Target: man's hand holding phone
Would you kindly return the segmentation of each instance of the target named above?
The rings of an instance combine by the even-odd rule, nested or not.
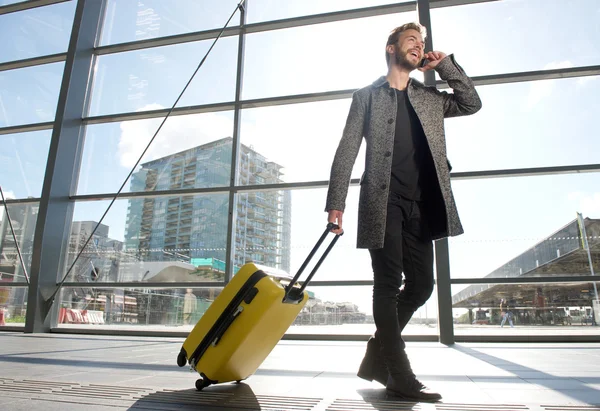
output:
[[[438,51],[431,51],[433,52],[424,53],[422,63],[421,61],[421,66],[418,70],[424,72],[435,68],[439,63],[442,60],[447,56],[445,53]]]

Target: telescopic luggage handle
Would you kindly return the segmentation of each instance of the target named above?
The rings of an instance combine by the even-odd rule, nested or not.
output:
[[[299,289],[294,287],[306,267],[313,257],[316,252],[322,244],[329,233],[333,230],[339,228],[339,226],[333,223],[328,223],[325,230],[301,266],[297,273],[286,287],[283,302],[286,303],[297,303],[302,301],[303,292],[335,244],[343,233],[337,234],[335,236],[307,278]]]

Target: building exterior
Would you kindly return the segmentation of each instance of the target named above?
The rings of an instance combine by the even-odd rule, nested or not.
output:
[[[465,308],[469,310],[468,323],[495,324],[501,323],[501,311],[512,311],[517,323],[528,325],[583,324],[595,324],[599,322],[598,295],[599,283],[589,283],[565,282],[548,284],[525,281],[519,284],[490,284],[472,285],[455,294],[452,298],[453,308]],[[534,277],[561,277],[598,275],[600,268],[600,219],[581,218],[573,220],[541,241],[487,275],[486,279],[519,277],[524,280]],[[588,242],[583,241],[583,232]]]
[[[141,261],[172,261],[193,262],[199,259],[213,259],[225,263],[228,214],[228,195],[212,194],[136,199],[130,200],[126,220],[125,245],[128,253],[136,253]],[[266,190],[237,194],[237,214],[235,234],[235,269],[251,261],[289,272],[290,267],[291,215],[291,193],[282,190],[272,191]],[[141,169],[132,176],[131,191],[147,191],[218,187],[229,186],[232,151],[232,137],[218,140],[142,164]],[[239,186],[282,183],[282,166],[270,161],[249,147],[241,145]]]

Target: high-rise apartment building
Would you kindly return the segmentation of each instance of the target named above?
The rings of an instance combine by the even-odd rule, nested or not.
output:
[[[193,264],[195,259],[214,259],[225,263],[229,195],[217,193],[138,199],[130,199],[126,222],[125,242],[128,253],[135,251],[141,261],[182,260]],[[237,199],[237,213],[235,235],[235,266],[239,267],[248,261],[252,261],[290,272],[291,212],[291,197],[289,192],[264,190],[238,194]],[[229,185],[231,175],[232,139],[228,137],[142,164],[141,169],[132,176],[131,191],[147,191],[221,187]],[[239,168],[239,185],[273,184],[282,182],[282,166],[268,160],[250,147],[242,145]]]

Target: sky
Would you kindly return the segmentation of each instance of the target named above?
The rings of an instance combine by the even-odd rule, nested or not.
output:
[[[595,117],[599,111],[600,79],[596,76],[477,87],[484,106],[476,115],[446,120],[447,152],[455,172],[599,163],[600,146]],[[600,64],[600,4],[595,0],[506,0],[495,2],[432,10],[433,48],[453,55],[470,76],[573,67]],[[453,181],[453,189],[466,234],[449,240],[452,277],[479,279],[582,214],[587,217],[600,218],[600,173]],[[247,35],[242,99],[353,89],[366,86],[385,73],[384,45],[391,28],[417,18],[414,12]],[[249,109],[242,111],[241,141],[284,168],[284,182],[328,180],[331,162],[347,116],[350,99]],[[89,116],[170,108],[213,40],[102,56],[96,60]],[[221,27],[239,1],[145,0],[126,2],[109,0],[100,46]],[[162,119],[151,119],[88,126],[77,194],[116,192]],[[75,2],[68,2],[14,14],[0,15],[0,36],[13,39],[0,50],[0,63],[66,51]],[[64,63],[55,64],[0,72],[0,127],[53,120]],[[40,196],[51,130],[0,136],[0,185],[15,198]],[[233,111],[170,117],[143,162],[233,135]],[[234,100],[237,38],[222,37],[177,106],[225,102]],[[355,249],[358,188],[350,188],[344,218],[345,234],[316,275],[319,280],[367,280],[372,278],[368,251]],[[305,189],[292,192],[292,268],[297,269],[326,224],[325,203],[326,189]],[[295,1],[252,0],[248,8],[248,23],[389,3],[377,0]],[[346,288],[322,287],[313,289],[323,299],[356,302],[364,312],[371,313],[371,299],[369,287]],[[128,200],[117,200],[106,219],[112,239],[123,240]],[[109,201],[76,203],[74,220],[99,220]],[[364,144],[352,173],[358,179],[364,167]],[[436,297],[428,303],[429,316],[436,312]]]

